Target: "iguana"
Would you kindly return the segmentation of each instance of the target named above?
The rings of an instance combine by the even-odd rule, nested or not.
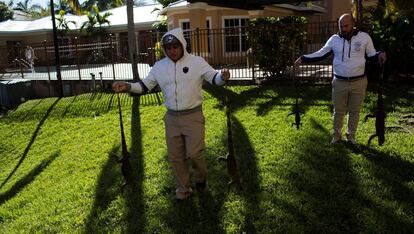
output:
[[[242,188],[238,171],[237,164],[235,156],[234,146],[233,142],[231,118],[230,110],[228,102],[228,98],[227,96],[225,97],[226,107],[227,131],[227,138],[228,154],[224,157],[220,157],[219,160],[228,162],[227,163],[227,171],[231,178],[231,180],[228,185],[229,187],[234,186],[237,191],[240,191]]]
[[[386,130],[385,124],[386,114],[384,108],[384,104],[382,92],[384,70],[384,66],[381,62],[380,67],[379,82],[379,86],[377,92],[378,95],[377,100],[377,106],[376,110],[374,114],[369,114],[365,117],[364,122],[365,122],[370,118],[374,118],[375,116],[375,134],[371,135],[368,141],[369,146],[373,138],[378,137],[378,143],[381,147],[384,144],[385,140],[385,128]]]
[[[131,154],[128,152],[125,137],[123,125],[122,113],[121,108],[119,94],[117,94],[118,103],[118,107],[120,123],[121,145],[122,143],[122,156],[119,160],[118,158],[116,162],[121,163],[121,172],[125,180],[125,183],[121,186],[121,191],[123,191],[124,187],[131,184],[132,178],[132,167],[130,162]]]

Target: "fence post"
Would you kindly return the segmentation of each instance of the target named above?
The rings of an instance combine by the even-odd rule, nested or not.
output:
[[[92,82],[92,90],[95,94],[96,89],[95,76],[95,74],[94,73],[90,73]]]
[[[23,59],[21,55],[22,53],[22,44],[20,44],[19,48],[19,52],[17,61],[18,61],[21,74],[21,75],[24,80],[24,75],[22,65],[22,61]]]
[[[47,80],[48,86],[48,92],[49,96],[47,97],[51,97],[51,85],[50,68],[50,64],[47,52],[46,40],[43,41],[44,47],[45,57],[47,70],[48,74],[48,82]]]
[[[253,83],[256,83],[255,78],[255,57],[253,49],[251,51],[251,59],[252,75],[252,79]]]
[[[196,31],[196,35],[197,51],[197,55],[200,56],[200,34],[199,36],[200,32],[200,30],[197,26]]]
[[[109,34],[110,44],[111,58],[111,62],[113,74],[113,80],[115,80],[115,73],[114,62],[113,53],[112,34]]]
[[[78,72],[79,80],[81,80],[81,76],[80,67],[79,61],[78,46],[78,37],[75,37],[75,50],[76,60]]]
[[[50,67],[48,55],[47,53],[46,40],[43,41],[44,46],[45,58],[47,64],[46,64],[48,75],[48,79],[50,85],[51,76],[50,78]]]
[[[100,70],[99,74],[100,76],[100,89],[102,92],[104,88],[102,87],[104,87],[103,84],[103,74]]]

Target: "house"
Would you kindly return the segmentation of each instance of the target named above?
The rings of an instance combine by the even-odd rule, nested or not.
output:
[[[206,58],[211,64],[232,63],[245,63],[248,49],[246,42],[246,34],[241,30],[236,29],[247,25],[248,20],[261,17],[274,16],[287,16],[292,15],[308,17],[308,21],[317,23],[336,20],[342,13],[351,11],[352,4],[351,0],[342,1],[326,0],[307,2],[299,2],[295,4],[277,4],[266,6],[260,10],[246,10],[208,5],[204,2],[196,2],[190,3],[184,0],[180,0],[171,4],[164,8],[158,4],[153,4],[134,7],[135,32],[137,36],[138,61],[151,63],[155,60],[153,51],[156,42],[160,40],[160,35],[146,33],[153,23],[158,22],[165,16],[169,29],[179,27],[183,28],[189,45],[188,49]],[[36,65],[44,65],[47,60],[54,57],[52,43],[53,39],[51,16],[29,21],[22,21],[10,20],[0,23],[0,53],[7,55],[0,57],[0,67],[7,67],[19,58],[24,58],[25,45],[32,45],[37,59]],[[79,61],[79,59],[89,58],[93,55],[90,47],[96,46],[90,41],[90,37],[80,34],[79,30],[83,22],[87,20],[87,16],[65,15],[66,20],[75,22],[77,24],[68,24],[71,32],[64,36],[59,37],[59,41],[62,64],[90,64],[89,60]],[[106,29],[114,36],[110,39],[115,42],[117,63],[121,58],[124,63],[128,59],[127,32],[127,23],[126,6],[107,10],[112,14],[108,19],[111,25]],[[321,43],[323,35],[331,34],[333,30],[325,30],[324,32],[316,31],[310,34],[311,42],[316,48]],[[83,46],[78,52],[78,44]],[[316,39],[311,39],[314,34]],[[160,11],[153,11],[160,8]],[[100,61],[96,63],[104,63]]]
[[[339,16],[345,12],[350,12],[351,8],[351,0],[345,1],[339,1],[327,0],[307,2],[300,2],[293,4],[280,4],[266,5],[263,9],[257,10],[238,9],[213,5],[203,2],[181,0],[168,5],[159,13],[166,16],[169,29],[179,27],[183,29],[187,40],[191,46],[186,49],[192,51],[197,51],[197,54],[203,56],[212,64],[219,64],[223,61],[228,62],[230,57],[232,63],[241,63],[246,60],[247,53],[249,49],[246,42],[246,33],[242,30],[237,30],[248,25],[248,21],[252,19],[267,17],[302,16],[306,16],[309,23],[317,23],[329,21],[336,21]],[[321,42],[312,42],[315,46],[319,46]],[[320,35],[322,34],[318,31],[313,34]],[[324,34],[332,33],[331,29]],[[190,43],[193,41],[197,41],[197,43]]]
[[[48,47],[53,57],[53,50],[52,46],[53,38],[53,34],[51,16],[47,16],[36,20],[8,20],[0,23],[0,51],[4,56],[0,58],[0,66],[6,66],[16,59],[23,56],[25,45],[31,45],[35,50],[36,57],[41,61],[45,57],[44,53],[36,52],[43,50],[44,45]],[[86,15],[81,16],[73,15],[65,15],[66,21],[75,23],[68,23],[70,31],[67,35],[59,37],[59,45],[63,51],[63,57],[74,57],[74,51],[66,48],[78,44],[89,43],[91,38],[84,34],[80,33],[80,27],[87,19]],[[127,37],[127,22],[126,5],[100,13],[110,12],[111,14],[108,18],[110,25],[107,29],[113,36],[114,40],[119,41],[117,44],[117,50],[118,54],[125,53],[124,48],[127,44],[126,39],[121,39]],[[138,6],[134,7],[134,23],[137,36],[141,32],[149,30],[152,24],[159,21],[162,17],[154,9],[163,7],[158,4],[149,4],[151,5]]]

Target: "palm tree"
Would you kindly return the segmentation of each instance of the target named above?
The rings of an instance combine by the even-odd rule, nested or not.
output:
[[[169,4],[178,1],[176,0],[157,0],[157,2],[158,2],[164,7],[168,6]]]
[[[66,12],[64,10],[60,10],[59,13],[58,17],[56,18],[57,22],[57,33],[58,33],[60,37],[62,37],[68,33],[70,29],[69,25],[72,24],[76,26],[76,22],[74,21],[68,21],[65,17]]]
[[[50,0],[50,6],[52,22],[53,30],[53,37],[55,54],[56,72],[58,83],[58,89],[59,97],[63,97],[63,84],[61,76],[59,50],[57,38],[57,29],[55,19],[55,14],[53,0]],[[73,10],[74,8],[75,12],[81,12],[80,5],[78,0],[69,0],[70,3]]]
[[[13,1],[9,2],[9,4],[5,4],[4,2],[0,2],[0,22],[3,21],[14,18],[13,17],[13,13],[12,9]]]
[[[32,0],[25,0],[25,1],[17,3],[16,5],[17,6],[12,9],[17,10],[18,10],[24,13],[25,13],[33,18],[37,18],[40,17],[40,12],[41,12],[43,8],[40,5],[36,4],[30,5],[30,1]]]
[[[58,3],[54,3],[54,7],[55,13],[59,14],[59,13],[62,9],[65,13],[76,14],[81,14],[82,12],[80,5],[79,5],[74,2],[71,3],[71,0],[59,0],[59,2]]]
[[[86,31],[87,34],[93,36],[98,36],[98,38],[106,33],[107,29],[102,26],[106,25],[110,26],[110,22],[108,19],[108,17],[113,14],[109,12],[105,12],[104,14],[100,14],[100,12],[97,6],[96,5],[92,7],[92,11],[86,13],[88,20],[84,22],[81,26],[80,30],[82,31]]]
[[[130,57],[133,75],[133,80],[136,81],[140,79],[139,76],[137,65],[137,61],[136,46],[135,42],[136,40],[134,24],[134,16],[133,14],[134,0],[112,0],[112,2],[121,2],[123,5],[126,1],[127,8],[128,32],[128,45],[130,53]],[[92,26],[97,24],[97,22],[92,17],[88,16],[88,21],[90,21]],[[71,4],[79,6],[78,8],[80,9],[80,6],[78,0],[68,0]],[[96,2],[96,0],[89,0],[83,4],[83,6],[87,6],[88,2]],[[100,19],[100,22],[105,22],[104,20]]]
[[[128,38],[128,44],[131,63],[133,75],[133,81],[137,81],[140,79],[139,76],[137,65],[137,64],[136,43],[135,45],[136,40],[134,22],[134,17],[133,13],[134,1],[132,0],[127,0],[127,18]]]
[[[122,0],[88,0],[83,3],[83,8],[88,9],[92,9],[92,8],[95,4],[101,10],[106,10],[110,9],[124,5],[124,1]]]

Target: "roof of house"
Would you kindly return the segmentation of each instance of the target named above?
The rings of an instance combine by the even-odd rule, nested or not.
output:
[[[208,4],[212,6],[217,6],[235,8],[247,10],[262,10],[267,6],[273,6],[279,4],[297,4],[303,2],[312,2],[315,0],[260,0],[228,0],[224,1],[220,0],[188,0],[188,2],[192,3],[203,2]]]
[[[39,19],[27,21],[25,20],[8,20],[0,23],[0,34],[6,35],[9,34],[23,34],[41,32],[48,32],[52,31],[52,23],[51,16],[47,16]],[[134,7],[134,20],[135,26],[149,26],[153,23],[159,21],[161,16],[154,9],[161,9],[162,5],[158,4],[149,5]],[[102,11],[101,14],[107,12],[113,13],[108,18],[111,28],[120,28],[124,27],[126,30],[127,22],[126,5],[106,11]],[[85,15],[81,16],[67,14],[65,18],[68,22],[73,21],[77,23],[74,25],[69,23],[69,28],[73,30],[79,29],[83,23],[83,22],[87,21],[87,17]]]
[[[283,4],[269,4],[266,6],[271,7],[284,8],[293,10],[297,11],[308,12],[325,12],[325,9],[317,5],[313,4],[309,4],[309,5],[304,2],[298,1],[299,3],[298,4],[294,4],[282,3],[283,2],[284,1],[279,1]],[[177,10],[188,9],[188,4],[203,3],[207,4],[211,7],[215,7],[228,8],[232,5],[228,4],[216,5],[211,5],[210,6],[209,1],[194,1],[180,0],[170,4],[161,11],[160,10],[160,14],[166,15],[168,11],[173,11]],[[237,6],[233,7],[237,9]],[[239,8],[242,9],[246,9],[244,8]]]

